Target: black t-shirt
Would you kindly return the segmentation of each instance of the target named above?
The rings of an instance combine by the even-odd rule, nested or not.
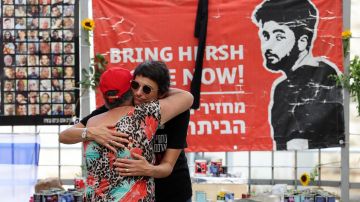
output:
[[[93,111],[91,111],[93,112],[79,121],[85,126],[87,125],[88,120],[92,117],[103,113],[109,110],[105,107],[105,105],[102,106]]]
[[[192,195],[192,191],[190,175],[186,157],[183,149],[187,147],[186,138],[188,125],[189,123],[190,111],[188,110],[170,120],[157,130],[155,136],[154,150],[156,155],[157,163],[161,163],[160,162],[167,148],[176,149],[182,149],[182,150],[177,160],[172,172],[168,177],[164,178],[155,179],[155,192],[156,202],[168,201],[177,202],[184,202],[189,199]],[[103,105],[84,118],[80,121],[85,127],[88,120],[92,117],[105,112],[109,110]]]
[[[189,199],[192,195],[191,181],[186,157],[183,149],[187,147],[186,140],[187,130],[189,122],[190,113],[189,109],[164,124],[164,127],[157,130],[155,138],[154,150],[156,154],[157,163],[159,163],[165,153],[166,148],[175,149],[182,149],[182,150],[177,160],[172,172],[168,177],[155,179],[155,192],[156,202],[169,202],[167,201],[176,202],[184,202]]]
[[[309,149],[339,146],[339,141],[345,139],[344,132],[343,97],[342,88],[336,85],[336,81],[328,76],[333,75],[337,75],[337,71],[328,64],[320,61],[318,66],[303,65],[290,74],[275,87],[273,105],[271,111],[271,121],[274,132],[274,138],[276,142],[278,150],[285,150],[287,142],[296,138],[307,139]]]

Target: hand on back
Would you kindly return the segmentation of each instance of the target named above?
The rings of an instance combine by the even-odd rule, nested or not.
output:
[[[125,144],[129,143],[127,134],[121,132],[117,132],[115,128],[115,125],[108,125],[104,126],[88,127],[88,136],[89,138],[106,147],[115,153],[117,153],[117,148],[123,148],[125,147],[124,143]]]

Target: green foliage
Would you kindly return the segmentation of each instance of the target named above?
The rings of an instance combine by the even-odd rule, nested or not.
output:
[[[347,56],[348,56],[350,48],[350,39],[351,35],[348,37],[343,38],[343,55],[345,59]]]
[[[355,98],[356,101],[357,99],[358,105],[357,103],[358,116],[360,116],[360,67],[360,61],[359,56],[355,56],[353,60],[351,60],[350,65],[349,73],[346,75],[339,75],[341,76],[332,75],[332,76],[336,81],[337,85],[341,85],[346,89],[348,90],[351,96]]]
[[[91,88],[94,89],[99,85],[100,78],[102,74],[106,69],[106,66],[108,63],[105,58],[106,57],[102,55],[98,53],[94,56],[96,57],[91,59],[91,63],[89,64],[88,68],[83,68],[82,71],[83,78],[82,79],[79,83],[82,85],[82,88],[87,89]]]
[[[310,174],[310,182],[315,183],[316,178],[319,176],[318,170],[320,165],[316,165],[313,169],[311,173]]]

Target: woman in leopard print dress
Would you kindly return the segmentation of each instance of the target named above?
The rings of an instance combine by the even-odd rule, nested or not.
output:
[[[119,68],[112,68],[103,73],[100,83],[100,90],[102,91],[106,106],[109,108],[109,111],[93,117],[87,123],[87,127],[102,125],[107,125],[116,123],[116,130],[129,134],[129,143],[123,148],[119,148],[116,153],[101,145],[94,141],[88,141],[84,142],[85,155],[87,171],[87,182],[86,193],[87,201],[124,201],[128,202],[137,201],[154,201],[154,183],[152,178],[143,176],[131,177],[120,176],[113,165],[116,158],[132,158],[132,153],[141,154],[149,163],[154,163],[153,142],[153,136],[159,126],[190,107],[193,99],[190,93],[185,91],[177,90],[172,95],[160,100],[151,102],[136,106],[132,106],[132,96],[130,88],[131,78],[130,71]],[[142,84],[136,83],[141,86],[143,91],[149,88],[151,93],[157,91],[158,86],[145,78],[141,79]]]

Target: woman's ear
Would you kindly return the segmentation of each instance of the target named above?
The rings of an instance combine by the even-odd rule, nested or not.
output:
[[[306,50],[306,46],[307,47],[309,42],[308,39],[309,39],[307,35],[302,35],[298,40],[298,45],[297,43],[299,51],[303,51]]]

